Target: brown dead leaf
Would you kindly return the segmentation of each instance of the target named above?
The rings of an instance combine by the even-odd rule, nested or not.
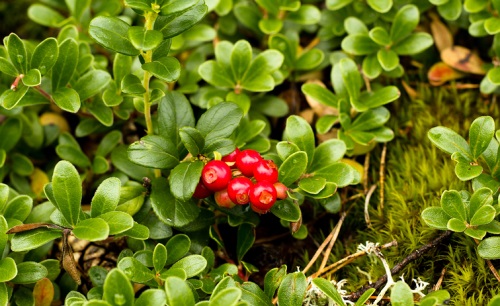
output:
[[[300,116],[303,118],[310,124],[313,122],[314,116],[314,111],[311,109],[307,109],[300,112],[299,115]]]
[[[453,37],[448,27],[442,22],[437,14],[433,13],[431,15],[432,22],[431,20],[430,26],[433,38],[437,49],[441,52],[446,49],[452,47],[454,43],[453,41]]]
[[[438,62],[431,67],[428,72],[428,76],[429,82],[432,86],[439,86],[449,81],[464,77],[464,74],[454,69],[445,63],[443,62]]]
[[[405,90],[410,97],[410,98],[415,99],[419,96],[418,95],[417,91],[413,88],[406,82],[403,79],[402,84]]]
[[[54,288],[52,282],[47,278],[43,278],[36,283],[33,290],[33,295],[35,302],[35,306],[50,306],[53,300],[54,296]]]
[[[441,58],[443,62],[456,69],[460,71],[474,74],[483,75],[487,73],[483,68],[484,63],[478,55],[469,49],[461,46],[455,46],[445,49],[441,53]]]
[[[306,95],[306,100],[314,112],[320,117],[326,115],[338,115],[339,114],[338,109],[319,103],[319,102],[311,97]],[[323,82],[317,79],[313,80],[311,80],[306,82],[307,84],[311,83],[320,85],[322,87],[326,88],[326,87]]]

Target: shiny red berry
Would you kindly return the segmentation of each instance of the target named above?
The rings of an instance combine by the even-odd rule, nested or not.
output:
[[[194,192],[193,197],[199,199],[208,198],[206,197],[210,196],[213,192],[206,188],[206,186],[202,183],[201,178]]]
[[[257,181],[267,181],[273,184],[277,182],[278,180],[278,172],[277,168],[275,164],[272,160],[260,160],[255,166],[253,170],[253,175]]]
[[[236,161],[236,157],[237,155],[240,151],[237,147],[233,152],[221,158],[223,159],[220,159],[224,162],[228,163],[234,163]]]
[[[227,189],[229,196],[233,203],[241,205],[247,204],[249,201],[249,191],[253,183],[249,178],[245,177],[238,177],[231,180],[228,185]]]
[[[243,175],[249,177],[253,176],[253,170],[255,166],[258,162],[262,160],[262,158],[260,154],[256,151],[255,150],[247,149],[248,150],[244,150],[237,154],[236,159],[236,165]]]
[[[221,207],[230,208],[234,207],[235,205],[229,197],[227,189],[225,189],[215,192],[214,197],[216,204]]]
[[[269,182],[265,181],[261,181],[256,183],[250,188],[249,193],[251,208],[255,211],[260,213],[264,213],[270,210],[272,206],[273,206],[277,199],[277,193],[275,187]]]
[[[213,191],[218,191],[226,188],[229,181],[232,175],[230,167],[224,162],[219,160],[212,160],[205,165],[202,171],[201,179],[206,188]]]
[[[277,182],[272,185],[275,187],[277,194],[277,198],[280,199],[286,199],[288,196],[287,192],[288,188],[283,184],[281,182]]]

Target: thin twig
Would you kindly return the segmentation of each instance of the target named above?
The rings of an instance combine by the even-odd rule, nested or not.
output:
[[[383,211],[384,207],[384,193],[385,173],[386,157],[387,145],[385,142],[381,153],[380,168],[379,172],[380,194],[380,207]]]
[[[443,268],[441,272],[441,274],[436,284],[433,286],[432,291],[436,291],[440,288],[444,278],[446,272],[446,268]]]
[[[432,241],[409,254],[409,255],[391,269],[391,274],[395,274],[399,272],[409,264],[440,244],[445,240],[451,236],[453,232],[448,230],[443,233],[437,237]],[[376,282],[372,284],[368,284],[362,287],[362,288],[346,297],[346,299],[353,301],[358,299],[365,291],[371,288],[377,289],[386,283],[387,279],[387,275],[382,275]]]
[[[341,215],[339,220],[337,224],[334,229],[334,234],[329,244],[325,254],[324,255],[323,260],[318,271],[320,271],[325,267],[332,249],[335,242],[336,241],[344,220],[345,220],[346,214],[344,211]]]
[[[322,270],[317,272],[322,272],[317,275],[318,276],[327,272],[330,274],[335,272],[356,259],[365,255],[366,255],[366,251],[362,250],[347,256],[336,262],[330,265]],[[390,242],[385,244],[380,247],[381,249],[385,249],[397,245],[397,242],[398,241],[394,240]]]
[[[365,193],[367,193],[368,189],[368,172],[370,164],[370,152],[368,152],[365,156],[364,166],[363,179],[363,188]]]
[[[364,210],[365,221],[368,227],[371,228],[371,222],[368,210],[371,197],[377,186],[375,184],[371,186],[367,194],[365,199]]]
[[[318,258],[322,252],[323,250],[328,244],[333,237],[335,232],[335,228],[334,228],[329,235],[328,235],[320,246],[315,253],[312,258],[307,265],[302,271],[305,274],[312,266]]]
[[[500,274],[499,276],[498,272],[489,259],[485,259],[488,266],[491,271],[497,280],[499,283],[500,281]],[[478,246],[479,245],[479,241],[476,239],[474,239],[474,240]]]

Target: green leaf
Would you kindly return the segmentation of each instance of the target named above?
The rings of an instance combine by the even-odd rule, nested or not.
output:
[[[59,161],[54,168],[54,173],[52,179],[52,183],[54,198],[57,203],[58,208],[61,212],[66,220],[72,225],[76,225],[78,222],[81,210],[82,186],[78,172],[72,164],[66,161]]]
[[[12,251],[17,252],[21,252],[30,250],[35,249],[51,241],[62,237],[62,233],[61,230],[52,229],[44,228],[39,228],[34,230],[18,233],[16,233],[12,239],[11,244]]]
[[[163,57],[151,62],[145,63],[142,65],[142,69],[148,71],[158,78],[166,82],[174,82],[179,78],[181,69],[179,61],[175,57],[167,56],[168,57]]]
[[[484,187],[479,189],[474,192],[470,199],[469,204],[468,214],[469,218],[476,215],[477,211],[482,207],[486,205],[492,205],[493,203],[492,191],[488,188]]]
[[[6,48],[10,58],[11,62],[15,67],[19,74],[22,73],[26,73],[28,69],[28,56],[26,48],[24,43],[15,33],[11,33],[4,42]]]
[[[92,19],[89,25],[89,35],[99,44],[108,49],[125,55],[134,56],[139,54],[139,52],[132,44],[128,38],[128,31],[130,27],[126,22],[116,17],[106,16],[99,16],[93,19]]]
[[[159,273],[164,267],[166,263],[168,253],[166,248],[164,244],[158,243],[155,247],[153,253],[153,262],[156,273]]]
[[[395,306],[407,306],[414,305],[413,296],[411,289],[406,283],[402,281],[398,281],[391,290],[391,304]]]
[[[179,163],[178,156],[177,147],[172,143],[170,139],[155,135],[148,135],[130,145],[128,149],[128,156],[131,161],[139,165],[152,168],[167,169],[171,169]]]
[[[17,273],[16,277],[11,280],[12,283],[19,284],[26,284],[35,283],[40,280],[47,276],[48,270],[42,264],[29,261],[25,261],[27,262],[22,262],[17,265]]]
[[[375,288],[371,288],[369,289],[359,297],[355,304],[355,306],[361,306],[365,305],[366,301],[368,301],[372,295],[376,290]]]
[[[184,202],[177,199],[172,195],[166,179],[160,178],[152,181],[151,202],[153,210],[162,221],[169,225],[178,227],[186,225],[197,218],[200,210],[192,200]]]
[[[199,255],[190,255],[181,259],[175,263],[173,264],[171,268],[180,268],[185,270],[186,272],[187,277],[190,278],[199,274],[204,270],[207,264],[206,260],[203,256]]]
[[[96,217],[102,214],[113,211],[115,210],[118,204],[120,199],[120,194],[121,182],[118,178],[112,177],[103,181],[98,187],[91,202],[91,217],[95,218]]]
[[[148,289],[143,292],[135,302],[134,306],[154,306],[162,304],[160,303],[165,303],[166,299],[166,295],[164,290],[160,289]]]
[[[16,276],[18,272],[16,264],[14,260],[15,259],[9,258],[11,257],[7,257],[0,260],[0,282],[5,283],[3,282],[7,282],[11,280]],[[6,305],[8,304],[3,304]]]
[[[281,201],[277,201],[275,204],[271,209],[271,213],[272,213],[279,218],[286,221],[292,222],[296,222],[300,219],[301,215],[301,211],[299,206],[293,202],[294,201],[289,198],[286,199]]]
[[[428,137],[434,145],[443,151],[449,154],[452,154],[456,152],[459,152],[466,156],[470,158],[472,154],[469,145],[465,139],[452,130],[448,128],[439,126],[430,129],[428,133]],[[473,161],[471,158],[471,162]]]
[[[39,70],[37,69],[31,69],[26,73],[22,79],[23,84],[29,87],[33,87],[37,86],[41,84],[41,74]]]
[[[108,274],[104,283],[103,290],[103,300],[109,303],[114,306],[134,306],[134,291],[132,286],[130,282],[125,273],[118,269],[112,269]]]
[[[195,121],[191,105],[184,95],[176,91],[168,91],[163,99],[159,102],[158,113],[158,131],[161,136],[168,138],[170,138],[173,143],[178,145],[180,142],[179,129],[186,126],[194,127]]]
[[[97,216],[99,218],[103,220],[108,224],[109,228],[109,235],[114,235],[119,234],[132,229],[134,225],[134,221],[131,215],[127,213],[120,211],[109,211],[111,212],[104,213]]]
[[[486,230],[468,228],[463,232],[467,235],[475,239],[482,240],[486,234]]]
[[[241,81],[241,87],[249,91],[260,92],[271,91],[275,86],[275,82],[271,74],[280,68],[284,60],[284,56],[277,50],[268,49],[255,57],[250,66],[246,71]]]
[[[17,106],[18,104],[28,91],[29,87],[25,86],[23,85],[25,84],[21,84],[14,90],[10,89],[6,90],[1,94],[0,99],[0,105],[9,110]]]
[[[135,48],[139,50],[146,51],[152,50],[159,46],[163,39],[163,35],[160,31],[152,30],[147,30],[141,26],[133,26],[128,29],[128,37],[130,41]]]
[[[311,97],[318,102],[324,105],[336,108],[338,107],[338,99],[331,91],[324,87],[318,84],[312,83],[305,83],[301,88],[302,92],[307,96]]]
[[[187,283],[183,279],[176,277],[168,277],[165,281],[166,301],[168,305],[182,305],[191,306],[195,305],[195,300],[192,292],[190,288]]]
[[[320,176],[326,178],[328,182],[333,182],[339,187],[344,187],[352,183],[354,179],[354,169],[350,166],[344,163],[340,162],[338,163],[334,163],[315,171],[314,174],[316,176]]]
[[[341,46],[344,51],[351,54],[356,55],[368,55],[376,52],[379,50],[380,46],[376,43],[366,34],[352,34],[354,35],[349,35],[345,37],[342,41]]]
[[[307,156],[306,166],[312,165],[315,146],[315,141],[314,134],[311,127],[306,120],[301,117],[294,115],[287,118],[286,127],[284,133],[286,139],[293,143],[297,145],[299,149],[305,152]]]
[[[488,116],[483,116],[475,119],[471,125],[469,131],[469,137],[471,153],[473,158],[476,159],[487,149],[490,143],[493,138],[495,131],[495,123],[492,117]]]
[[[377,53],[377,58],[382,68],[386,71],[391,71],[397,68],[399,64],[399,58],[397,53],[392,50],[380,49]]]
[[[400,97],[401,94],[398,88],[394,86],[386,86],[370,92],[367,91],[362,93],[357,99],[351,99],[351,104],[357,111],[362,112],[369,110],[369,109],[378,107],[386,104],[396,100]]]
[[[457,20],[460,17],[462,9],[462,1],[460,0],[450,0],[441,5],[437,6],[438,11],[441,16],[445,19],[449,21]]]
[[[29,18],[35,22],[41,25],[49,27],[59,27],[65,20],[64,16],[59,13],[55,10],[51,8],[41,4],[36,3],[29,6],[27,14]]]
[[[346,145],[342,140],[334,139],[329,140],[325,141],[316,147],[314,151],[313,160],[311,167],[307,170],[310,172],[314,172],[320,169],[328,166],[341,160],[346,152]]]
[[[78,112],[81,106],[80,97],[74,89],[65,87],[61,87],[51,96],[58,107],[59,106],[62,110],[74,113]]]
[[[236,248],[238,263],[242,260],[244,256],[252,246],[255,240],[255,231],[253,226],[247,223],[244,223],[239,226],[237,234],[237,241]]]
[[[325,178],[321,177],[306,177],[308,178],[301,179],[299,182],[299,188],[308,193],[313,194],[317,194],[322,190],[325,188],[326,183],[327,183]]]
[[[481,257],[485,259],[499,259],[500,257],[500,237],[490,237],[480,242],[478,248],[478,252]]]
[[[396,52],[397,54],[402,55],[414,55],[419,53],[423,51],[433,45],[433,40],[431,35],[427,33],[422,33],[420,32],[412,34],[404,39],[393,45],[392,50]],[[451,0],[449,1],[455,1]]]
[[[108,72],[101,70],[91,70],[79,78],[73,88],[75,89],[79,96],[81,100],[85,100],[95,95],[105,88],[111,80],[111,77]]]
[[[325,187],[319,192],[315,194],[307,193],[306,192],[306,196],[316,199],[325,199],[330,197],[336,192],[337,188],[338,187],[336,183],[330,182],[326,182]]]
[[[74,227],[72,231],[74,235],[78,238],[83,240],[94,241],[100,241],[108,238],[109,234],[109,226],[105,220],[98,218],[91,218],[89,219],[83,220],[77,223]]]
[[[392,8],[393,2],[392,0],[367,0],[368,5],[374,10],[379,13],[385,13],[389,11]]]
[[[178,234],[169,239],[166,245],[167,252],[168,256],[167,258],[166,265],[170,265],[176,262],[186,255],[189,250],[191,246],[191,242],[188,236],[184,234]]]
[[[427,207],[421,214],[422,218],[426,224],[432,227],[443,230],[448,230],[447,226],[449,219],[450,221],[450,216],[440,207]]]
[[[390,32],[391,41],[396,42],[410,35],[414,29],[415,29],[419,22],[420,13],[418,9],[415,5],[406,5],[397,12],[392,24]]]
[[[287,275],[283,280],[279,287],[278,292],[278,303],[282,305],[293,306],[301,306],[306,292],[307,287],[307,283],[305,275],[301,272],[295,272]]]
[[[9,219],[9,218],[18,220],[23,221],[28,217],[31,212],[33,205],[33,199],[26,195],[19,195],[10,200],[6,205],[3,211],[4,218]]]
[[[455,218],[451,218],[448,222],[447,224],[447,228],[455,232],[463,232],[467,227],[466,223],[465,222]]]
[[[500,67],[495,67],[491,69],[490,69],[487,74],[487,78],[489,81],[497,86],[500,84]]]
[[[385,28],[379,26],[370,30],[369,34],[368,32],[370,38],[375,42],[381,46],[390,46],[391,42],[391,38],[385,29]],[[385,48],[378,50],[385,50],[389,51]]]
[[[483,172],[483,168],[481,166],[477,165],[471,165],[470,163],[466,162],[458,162],[455,167],[455,173],[458,178],[463,181],[471,180],[472,179],[478,176]]]
[[[198,72],[203,79],[210,84],[214,86],[225,88],[234,88],[236,84],[233,79],[232,75],[228,75],[218,62],[214,61],[215,60],[210,60],[205,62],[199,66]]]
[[[178,35],[183,32],[184,32],[199,22],[205,15],[208,9],[203,0],[198,0],[195,5],[191,6],[192,0],[188,1],[184,0],[178,0],[174,2],[170,1],[165,3],[161,10],[161,14],[157,19],[155,23],[155,30],[160,30],[163,34],[164,38],[170,38]]]
[[[323,52],[319,49],[312,49],[308,51],[301,54],[297,59],[295,63],[295,69],[301,71],[308,70],[312,70],[316,68],[323,62],[324,58],[325,57]]]
[[[274,296],[276,290],[279,286],[286,275],[286,271],[287,269],[286,265],[282,265],[278,270],[278,268],[274,268],[268,271],[265,276],[264,281],[264,291],[268,298],[272,299]]]
[[[91,0],[66,0],[65,2],[68,7],[70,11],[72,16],[77,20],[80,20],[82,15],[85,11],[85,10],[89,8]]]
[[[258,24],[260,30],[266,34],[275,34],[279,32],[282,29],[283,25],[283,21],[279,19],[273,18],[269,18],[271,19],[261,19]]]
[[[77,42],[71,38],[63,41],[59,46],[59,54],[55,63],[52,69],[53,71],[57,71],[57,73],[52,73],[51,77],[52,81],[52,92],[56,92],[58,88],[65,87],[68,83],[73,75],[78,63],[79,50]]]
[[[327,8],[334,11],[338,10],[348,5],[354,1],[352,0],[327,0],[326,3]]]
[[[483,225],[488,224],[493,221],[496,215],[496,211],[494,207],[490,205],[485,205],[481,207],[480,207],[472,217],[469,223],[473,226]]]
[[[144,94],[146,90],[142,84],[142,82],[136,75],[132,74],[128,74],[123,77],[121,84],[121,88],[122,92],[129,94],[135,95],[139,95]]]
[[[249,67],[252,60],[252,48],[249,42],[245,40],[238,40],[235,44],[232,50],[230,59],[232,71],[233,71],[234,80],[239,81],[242,79],[245,73]]]
[[[134,222],[134,224],[132,228],[122,233],[122,235],[132,238],[140,240],[145,240],[149,238],[150,234],[149,228],[141,224]]]
[[[344,27],[346,32],[351,35],[358,34],[369,34],[368,28],[367,27],[364,22],[357,18],[352,16],[348,16],[344,21]]]
[[[22,176],[28,176],[32,174],[34,170],[34,166],[31,160],[26,156],[18,153],[10,154],[11,164],[14,172]]]
[[[308,159],[306,152],[302,151],[294,153],[287,157],[278,169],[279,179],[280,182],[287,186],[290,185],[300,178],[305,171],[307,167],[307,163]]]
[[[22,122],[19,118],[8,117],[0,126],[0,135],[9,135],[9,137],[0,137],[0,148],[8,152],[13,148],[14,148],[17,143],[21,137],[21,135],[23,130],[22,126]]]
[[[260,134],[261,134],[266,127],[266,123],[262,120],[247,120],[246,118],[241,121],[236,133],[236,137],[235,141],[237,147],[243,147],[245,144],[250,142],[254,139]]]
[[[317,287],[327,296],[335,302],[336,304],[341,305],[346,305],[341,296],[333,284],[327,280],[323,278],[316,278],[311,282]]]
[[[463,204],[461,195],[458,191],[452,190],[448,190],[443,192],[440,203],[443,210],[451,217],[456,218],[462,221],[467,221],[467,217],[464,204]]]
[[[118,268],[123,271],[126,276],[132,281],[138,283],[145,283],[150,280],[154,278],[155,274],[147,267],[138,260],[132,257],[124,257],[118,264]]]
[[[202,151],[205,146],[205,140],[200,131],[192,127],[184,127],[179,130],[179,135],[182,142],[188,151],[193,156],[198,156]]]
[[[16,69],[14,65],[7,59],[2,57],[0,57],[0,72],[13,77],[17,77],[18,74]]]
[[[181,163],[174,168],[171,172],[169,178],[170,189],[173,195],[177,198],[183,201],[187,201],[191,199],[193,194],[200,179],[201,174],[204,164],[202,161],[195,161],[193,162],[185,162]]]
[[[382,68],[379,61],[377,57],[377,53],[374,53],[367,56],[363,59],[362,68],[363,72],[368,78],[373,79],[377,78],[381,73],[382,72]]]
[[[236,104],[228,102],[222,102],[208,109],[199,119],[196,127],[205,139],[205,146],[209,145],[216,140],[229,137],[237,127],[243,115],[242,111]]]
[[[220,291],[215,295],[211,296],[208,306],[217,306],[222,305],[233,306],[237,305],[239,300],[242,295],[242,290],[236,287],[229,287],[231,288],[226,288]]]

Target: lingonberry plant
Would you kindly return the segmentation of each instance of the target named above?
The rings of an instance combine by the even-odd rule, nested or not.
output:
[[[499,93],[499,53],[498,1],[448,1],[362,0],[20,0],[0,4],[3,43],[0,47],[0,305],[291,305],[362,305],[372,298],[375,305],[388,295],[393,305],[441,305],[452,299],[467,304],[459,293],[439,290],[430,293],[417,273],[437,278],[433,273],[408,269],[415,282],[415,290],[403,280],[395,282],[392,275],[446,239],[448,232],[420,248],[414,243],[430,239],[411,217],[419,215],[405,202],[418,202],[405,193],[403,208],[384,210],[384,180],[386,161],[385,143],[396,140],[399,147],[411,129],[421,130],[415,119],[391,114],[416,107],[420,102],[407,105],[399,98],[420,95],[412,87],[435,57],[434,41],[444,62],[454,68],[485,77],[477,84],[483,93]],[[470,190],[443,192],[439,207],[426,208],[420,216],[431,227],[463,233],[479,241],[478,254],[486,259],[500,259],[498,233],[499,135],[492,117],[481,117],[472,123],[468,141],[446,127],[433,128],[428,134],[432,142],[456,161],[455,173],[460,180],[473,181]],[[450,62],[448,54],[461,54],[440,26],[439,15],[476,37],[490,36],[479,46],[490,51],[484,68],[474,52]],[[408,256],[395,265],[384,257],[381,250],[396,245],[364,242],[371,237],[395,238],[402,232],[415,236],[399,242]],[[381,260],[383,268],[370,261],[354,272],[333,274],[344,265],[366,254]],[[377,215],[381,221],[372,225],[369,221],[376,184],[368,185],[380,175]],[[411,228],[398,229],[393,226],[395,218],[407,220]],[[392,202],[400,182],[388,181]],[[495,289],[483,295],[495,303]],[[357,219],[363,209],[367,227]],[[400,159],[390,167],[407,163]],[[380,279],[372,284],[372,277],[383,275]],[[322,264],[314,263],[324,253]],[[381,165],[373,172],[373,163]]]

